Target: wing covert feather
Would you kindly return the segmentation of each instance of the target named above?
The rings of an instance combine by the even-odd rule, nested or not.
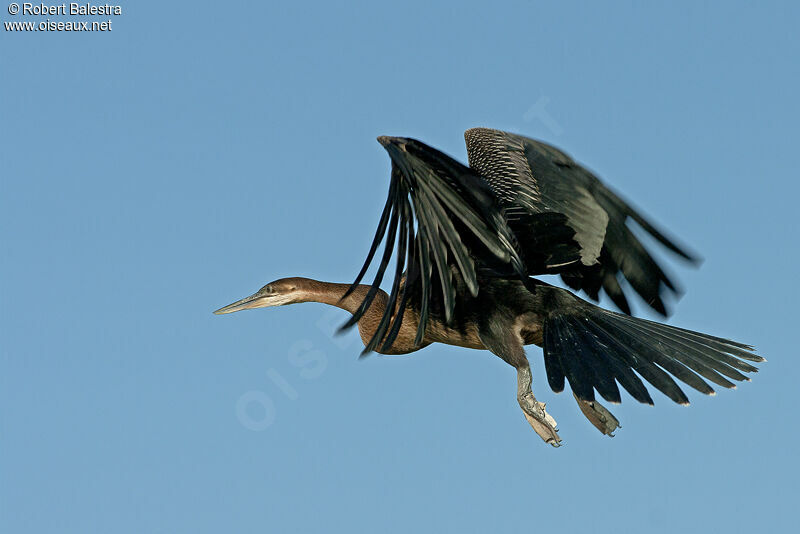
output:
[[[545,143],[514,134],[486,128],[476,128],[465,131],[465,136],[470,166],[485,178],[506,210],[523,210],[529,213],[555,212],[566,216],[566,224],[573,230],[580,249],[580,264],[569,264],[559,271],[566,284],[575,289],[582,289],[595,301],[601,289],[605,290],[622,311],[630,314],[630,307],[618,279],[625,278],[646,303],[663,315],[667,314],[662,298],[664,291],[678,292],[674,284],[626,224],[628,219],[635,221],[640,227],[667,248],[687,260],[696,261],[693,256],[679,246],[607,187],[593,174],[562,151]],[[511,227],[520,240],[525,241],[528,228],[511,222]]]

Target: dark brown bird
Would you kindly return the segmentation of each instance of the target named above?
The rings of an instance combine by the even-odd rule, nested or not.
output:
[[[662,295],[677,289],[627,225],[629,219],[677,255],[693,262],[694,258],[657,229],[583,167],[553,146],[514,134],[479,127],[465,132],[470,168],[415,139],[378,137],[393,161],[389,195],[364,266],[353,284],[336,284],[301,278],[285,278],[266,285],[254,294],[214,312],[221,314],[247,309],[314,301],[336,306],[353,315],[342,329],[357,325],[367,353],[406,354],[437,342],[492,352],[517,369],[517,400],[531,426],[544,441],[558,447],[561,441],[554,420],[531,392],[532,376],[523,345],[534,344],[543,347],[548,383],[558,393],[568,382],[583,414],[602,432],[609,435],[619,426],[617,419],[595,399],[595,393],[613,404],[621,401],[619,385],[639,402],[654,404],[642,378],[678,404],[690,403],[673,377],[705,394],[715,393],[708,382],[729,388],[757,369],[745,361],[764,362],[749,345],[633,317],[620,281],[622,277],[656,312],[667,315]],[[606,310],[530,276],[558,273],[566,284],[595,300],[603,290],[625,314]],[[383,241],[385,245],[372,285],[360,284]],[[389,294],[379,288],[392,256],[397,256]]]

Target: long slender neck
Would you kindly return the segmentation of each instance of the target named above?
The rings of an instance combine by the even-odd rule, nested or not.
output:
[[[366,296],[370,286],[362,284],[358,285],[355,290],[346,297],[344,296],[351,284],[333,283],[320,281],[309,279],[304,279],[302,302],[317,302],[334,306],[345,310],[351,313],[355,313]],[[376,296],[375,300],[367,313],[374,312],[383,313],[386,303],[385,293],[381,289]]]
[[[338,307],[353,314],[359,309],[371,286],[360,284],[350,295],[344,296],[351,284],[330,283],[308,279],[304,279],[302,286],[303,295],[300,302],[318,302]],[[383,290],[379,290],[370,306],[358,322],[359,333],[365,345],[370,341],[378,326],[387,306],[388,296]],[[398,337],[387,353],[392,354],[400,354],[415,351],[422,347],[413,344],[418,322],[416,314],[409,310],[406,310]]]

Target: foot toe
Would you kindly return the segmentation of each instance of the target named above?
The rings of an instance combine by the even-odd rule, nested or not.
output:
[[[557,424],[554,418],[546,412],[544,403],[540,403],[533,398],[523,397],[520,401],[520,405],[527,420],[536,433],[546,442],[556,447],[561,446],[561,439],[557,431]]]
[[[575,397],[583,414],[601,433],[614,437],[613,432],[620,427],[619,422],[607,409],[596,401],[587,401]]]

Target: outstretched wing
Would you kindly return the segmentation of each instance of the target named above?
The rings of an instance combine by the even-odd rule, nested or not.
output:
[[[470,165],[486,180],[509,215],[509,224],[522,245],[521,252],[527,253],[526,242],[534,231],[513,220],[515,216],[523,221],[526,214],[554,212],[566,215],[567,225],[573,229],[580,248],[580,262],[566,265],[560,271],[562,279],[573,289],[582,289],[596,301],[601,287],[623,312],[630,314],[630,306],[619,282],[620,273],[649,305],[663,315],[668,315],[661,296],[665,289],[677,294],[673,283],[626,224],[627,218],[633,220],[663,245],[685,259],[695,261],[691,255],[668,238],[639,213],[606,187],[596,176],[555,147],[515,134],[484,128],[475,128],[464,132]]]
[[[365,353],[372,351],[381,343],[384,349],[389,348],[397,336],[409,298],[420,304],[420,318],[416,339],[417,345],[422,341],[432,301],[441,302],[446,322],[452,321],[458,291],[467,291],[474,297],[478,292],[477,270],[485,263],[506,266],[517,276],[526,279],[526,268],[516,249],[514,237],[505,220],[491,189],[475,172],[444,154],[416,140],[403,138],[379,137],[379,141],[386,149],[392,160],[391,180],[388,197],[372,244],[365,262],[350,291],[360,283],[374,258],[381,242],[385,240],[385,247],[372,285],[356,313],[342,328],[354,326],[372,303],[378,291],[394,249],[397,253],[394,278],[384,314],[373,337],[364,349]]]

